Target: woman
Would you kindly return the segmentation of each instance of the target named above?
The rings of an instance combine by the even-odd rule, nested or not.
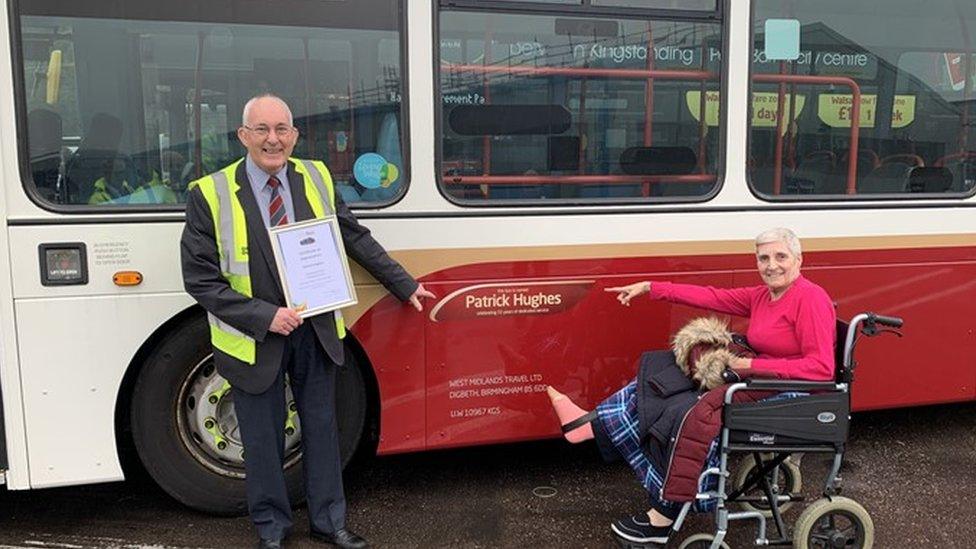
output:
[[[662,282],[639,282],[627,286],[606,288],[607,292],[616,293],[621,304],[628,306],[633,299],[648,293],[652,299],[699,307],[721,313],[750,318],[747,339],[758,355],[754,358],[735,358],[730,366],[741,377],[758,376],[817,381],[833,380],[836,314],[831,299],[822,288],[801,276],[802,254],[799,240],[790,229],[776,228],[761,233],[756,239],[757,268],[765,285],[728,289]],[[637,418],[641,417],[635,380],[604,401],[592,412],[586,412],[550,386],[549,394],[568,441],[575,443],[595,438],[604,456],[620,456],[628,461],[649,493],[651,508],[648,512],[612,522],[611,528],[618,536],[635,543],[666,543],[680,506],[660,499],[660,493],[668,465],[666,448],[650,447],[638,438]]]

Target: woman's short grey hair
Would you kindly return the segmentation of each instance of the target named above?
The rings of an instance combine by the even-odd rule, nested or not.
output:
[[[786,245],[793,255],[797,256],[801,256],[801,245],[799,240],[795,233],[789,229],[785,228],[774,228],[762,232],[756,238],[755,242],[757,249],[759,245],[777,242],[782,242]]]

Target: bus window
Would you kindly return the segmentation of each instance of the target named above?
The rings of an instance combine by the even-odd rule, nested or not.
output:
[[[721,24],[712,17],[669,19],[656,10],[653,16],[613,17],[584,16],[570,8],[543,14],[468,8],[457,12],[446,7],[439,13],[439,86],[442,109],[438,127],[440,143],[439,173],[442,192],[455,201],[472,205],[502,203],[540,204],[700,200],[716,189],[721,133],[687,105],[686,97],[693,92],[702,98],[719,92]]]
[[[337,189],[350,204],[389,204],[405,190],[407,168],[404,164],[401,68],[401,0],[361,0],[351,3],[284,0],[270,9],[262,4],[240,0],[219,4],[175,0],[161,4],[144,0],[121,3],[102,0],[81,3],[57,0],[17,3],[23,88],[19,92],[19,111],[26,119],[25,183],[42,202],[91,208],[182,207],[189,182],[239,159],[245,151],[236,138],[242,107],[251,96],[267,91],[280,96],[290,104],[300,136],[294,155],[326,162]]]
[[[703,11],[712,11],[717,9],[718,0],[589,0],[592,6],[624,7],[643,8],[662,8]]]
[[[653,8],[679,9],[683,10],[710,11],[716,10],[718,0],[508,0],[511,2],[545,4],[559,4],[586,5],[595,7],[636,8],[646,9]]]
[[[976,134],[971,121],[976,114],[976,59],[968,30],[976,23],[976,4],[939,0],[922,4],[905,0],[868,0],[854,5],[847,0],[759,0],[754,3],[754,36],[752,60],[752,114],[750,126],[749,172],[752,188],[768,199],[802,199],[804,194],[837,198],[903,198],[967,196],[976,189]],[[800,22],[800,55],[795,59],[783,61],[765,58],[763,29],[766,21],[783,19]]]

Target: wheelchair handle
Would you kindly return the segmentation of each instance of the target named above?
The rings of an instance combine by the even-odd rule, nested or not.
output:
[[[853,352],[854,344],[862,323],[865,324],[865,332],[868,336],[877,334],[877,330],[874,325],[878,324],[897,328],[903,326],[903,319],[898,317],[894,317],[879,315],[869,312],[864,312],[854,316],[850,321],[843,352],[843,366],[846,368],[853,368]]]
[[[873,321],[879,324],[886,326],[897,328],[901,327],[903,324],[903,319],[898,317],[885,316],[872,313],[868,313],[868,321]]]

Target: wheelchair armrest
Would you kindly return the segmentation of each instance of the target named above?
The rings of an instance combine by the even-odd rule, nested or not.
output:
[[[793,390],[798,391],[821,390],[838,390],[838,385],[833,382],[825,382],[796,380],[764,379],[750,378],[743,381],[746,385],[746,389],[756,389],[769,390],[788,391]]]

